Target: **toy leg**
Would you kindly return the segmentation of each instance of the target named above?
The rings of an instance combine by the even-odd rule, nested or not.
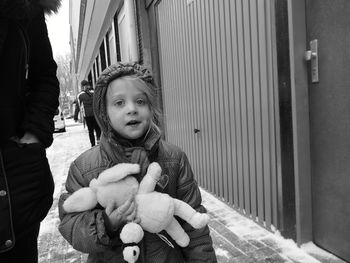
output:
[[[177,199],[174,199],[174,205],[175,209],[174,210],[174,214],[178,216],[188,222],[193,227],[197,229],[204,227],[209,221],[210,217],[206,214],[203,214],[198,212],[189,205],[181,200]]]
[[[157,183],[160,178],[161,174],[161,168],[159,164],[155,162],[154,162],[149,165],[149,166],[146,174],[140,183],[139,189],[139,193],[148,193],[153,192]]]
[[[97,205],[97,199],[95,194],[90,188],[86,187],[85,187],[78,190],[71,195],[64,201],[63,206],[64,210],[68,213],[75,212],[80,212],[89,210],[93,208]]]
[[[173,219],[170,224],[169,224],[165,230],[173,239],[178,245],[182,247],[186,247],[189,243],[189,237],[178,222],[174,217]]]

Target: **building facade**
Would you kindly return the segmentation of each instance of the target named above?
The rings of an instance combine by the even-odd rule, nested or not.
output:
[[[243,214],[272,231],[278,231],[302,244],[310,241],[350,262],[350,225],[349,188],[350,124],[349,89],[350,77],[347,73],[350,55],[346,45],[350,42],[350,35],[348,31],[350,3],[345,0],[142,0],[70,0],[71,47],[73,56],[72,81],[78,87],[81,80],[88,79],[95,85],[96,79],[107,66],[118,61],[137,61],[150,67],[155,77],[164,118],[163,123],[165,138],[183,148],[188,155],[200,186],[222,199]]]

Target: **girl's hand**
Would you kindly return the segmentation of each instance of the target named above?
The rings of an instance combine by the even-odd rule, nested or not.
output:
[[[134,200],[134,196],[132,196],[120,206],[118,207],[116,206],[116,202],[112,201],[108,203],[106,209],[105,207],[105,212],[109,220],[110,225],[113,230],[117,230],[120,226],[127,222],[133,221],[135,219],[136,213],[136,205]]]

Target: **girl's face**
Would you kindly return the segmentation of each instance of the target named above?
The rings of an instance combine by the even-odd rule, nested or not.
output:
[[[125,77],[111,81],[106,94],[107,112],[112,127],[118,134],[127,139],[137,139],[143,136],[147,131],[150,125],[152,115],[147,97],[143,91],[144,87],[141,85],[146,85],[137,80]]]

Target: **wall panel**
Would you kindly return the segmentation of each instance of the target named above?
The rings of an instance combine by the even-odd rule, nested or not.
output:
[[[178,145],[187,153],[196,177],[200,185],[216,195],[224,199],[244,214],[263,224],[268,228],[272,225],[277,226],[277,181],[280,176],[276,168],[279,151],[277,145],[279,119],[277,107],[275,41],[273,10],[274,0],[161,0],[157,4],[159,39],[159,52],[161,61],[163,98],[167,140]]]

